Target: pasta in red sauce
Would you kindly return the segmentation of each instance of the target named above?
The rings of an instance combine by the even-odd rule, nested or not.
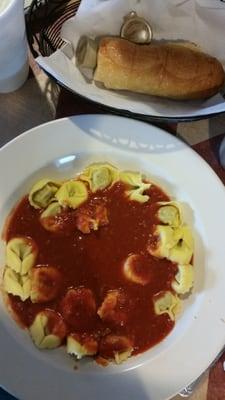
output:
[[[159,222],[157,214],[160,202],[169,202],[169,197],[160,188],[153,184],[143,193],[151,199],[143,203],[130,199],[126,196],[127,184],[117,180],[113,185],[93,192],[88,189],[88,198],[79,207],[73,208],[63,207],[58,215],[47,217],[41,221],[42,208],[35,208],[31,205],[27,195],[22,199],[11,216],[6,232],[6,243],[16,237],[30,237],[36,244],[38,251],[32,271],[31,296],[24,301],[18,296],[8,293],[9,305],[16,317],[24,327],[30,328],[39,312],[47,310],[54,311],[56,316],[55,325],[53,316],[50,329],[48,323],[43,329],[49,333],[54,332],[57,336],[57,326],[60,326],[61,335],[57,345],[66,344],[66,338],[77,339],[81,348],[87,350],[86,354],[113,360],[114,355],[132,347],[132,356],[150,348],[167,336],[174,326],[174,322],[167,313],[156,315],[152,298],[162,292],[172,291],[171,286],[177,272],[177,263],[164,258],[156,258],[149,253],[147,247],[156,226]],[[152,245],[158,245],[153,235]],[[56,321],[60,316],[60,324]]]

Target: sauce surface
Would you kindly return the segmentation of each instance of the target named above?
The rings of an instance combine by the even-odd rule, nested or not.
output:
[[[36,266],[52,266],[58,269],[60,273],[60,286],[57,297],[51,301],[40,304],[33,304],[30,299],[23,302],[18,296],[9,295],[10,306],[24,327],[29,327],[32,323],[35,316],[38,312],[47,308],[62,314],[65,321],[68,333],[90,335],[99,340],[108,334],[127,336],[132,339],[134,350],[132,354],[143,352],[162,340],[172,330],[174,323],[166,314],[160,315],[155,315],[152,298],[156,294],[161,291],[171,290],[171,283],[177,271],[177,265],[165,259],[160,260],[153,257],[147,252],[146,248],[155,224],[159,223],[156,214],[158,208],[157,201],[169,201],[168,196],[159,188],[153,184],[147,192],[151,200],[143,204],[129,200],[125,195],[125,185],[117,183],[110,188],[90,194],[88,201],[76,210],[64,211],[57,221],[61,228],[58,233],[47,231],[40,223],[40,211],[30,206],[27,196],[23,198],[12,215],[7,227],[6,236],[7,241],[19,235],[31,237],[37,245],[38,251]],[[98,230],[84,233],[77,229],[77,215],[92,212],[98,205],[104,205],[107,210],[107,221]],[[123,272],[123,263],[130,254],[139,254],[141,258],[141,265],[135,264],[135,269],[145,280],[147,275],[148,284],[143,285],[128,281]],[[109,318],[101,319],[97,313],[108,293],[116,289],[120,295],[120,300],[117,306],[117,312]],[[72,289],[76,289],[76,295]]]

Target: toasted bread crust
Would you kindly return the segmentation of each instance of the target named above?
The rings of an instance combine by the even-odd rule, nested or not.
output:
[[[105,37],[101,40],[98,51],[97,66],[94,76],[94,80],[102,82],[106,88],[111,89],[124,90],[180,100],[187,99],[201,99],[209,97],[217,93],[224,83],[225,77],[224,71],[220,62],[216,59],[202,52],[194,50],[185,46],[170,43],[166,44],[139,45],[120,38]]]

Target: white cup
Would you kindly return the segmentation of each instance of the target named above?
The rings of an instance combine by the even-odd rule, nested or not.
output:
[[[26,37],[24,11],[24,0],[0,0],[0,93],[5,93],[14,91],[21,87],[27,78],[29,70],[28,57],[28,47]]]

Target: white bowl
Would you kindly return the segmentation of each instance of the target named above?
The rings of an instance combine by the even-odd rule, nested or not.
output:
[[[167,191],[173,197],[183,202],[185,206],[185,219],[192,227],[195,237],[195,286],[192,294],[184,303],[184,312],[171,333],[158,345],[118,366],[112,365],[106,368],[102,368],[90,360],[80,363],[78,370],[74,371],[74,361],[68,356],[63,348],[52,351],[40,351],[35,348],[26,332],[20,329],[10,317],[1,299],[0,341],[2,360],[0,370],[1,384],[10,392],[22,399],[36,400],[42,397],[51,400],[76,398],[82,400],[91,397],[95,399],[144,399],[164,400],[169,398],[195,379],[207,368],[221,349],[225,341],[224,319],[224,295],[225,273],[223,262],[225,255],[225,249],[223,243],[223,228],[225,224],[225,193],[223,185],[208,165],[184,143],[163,131],[150,125],[125,118],[99,115],[87,115],[60,120],[40,126],[18,137],[0,150],[0,226],[1,230],[10,210],[21,197],[39,177],[66,178],[72,177],[91,161],[108,161],[122,168],[128,168],[141,171]],[[2,242],[0,256],[1,266],[4,266],[4,243]]]

